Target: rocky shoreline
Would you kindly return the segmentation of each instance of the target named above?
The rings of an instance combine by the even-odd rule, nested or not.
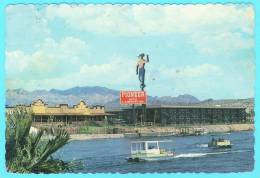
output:
[[[117,138],[132,137],[159,136],[170,136],[174,135],[178,136],[181,135],[180,131],[181,131],[180,127],[154,127],[150,128],[148,127],[144,127],[142,128],[136,128],[135,130],[131,129],[131,131],[125,133],[113,134],[71,134],[70,137],[70,141],[77,140],[83,140],[104,139],[112,139]],[[254,124],[223,124],[221,125],[197,125],[186,127],[184,127],[189,129],[189,130],[193,130],[197,128],[204,130],[206,134],[219,133],[233,132],[242,131],[252,131],[256,128],[254,128]],[[187,134],[188,135],[194,135],[192,131]]]

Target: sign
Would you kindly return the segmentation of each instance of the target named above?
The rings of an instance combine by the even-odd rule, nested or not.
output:
[[[146,104],[147,100],[146,92],[144,91],[120,91],[120,104],[122,105],[139,104]]]

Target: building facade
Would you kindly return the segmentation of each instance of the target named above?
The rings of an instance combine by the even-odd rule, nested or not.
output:
[[[104,117],[111,115],[111,114],[105,112],[105,110],[104,106],[102,106],[98,105],[90,107],[82,100],[77,104],[71,107],[67,104],[60,104],[57,106],[49,106],[43,100],[39,99],[35,101],[29,106],[25,106],[32,111],[33,115],[33,121],[36,122],[44,123],[49,122],[58,122],[69,123],[81,121],[92,120],[98,121],[102,121],[106,118]],[[8,110],[6,111],[10,113],[16,107],[10,107],[6,109]]]
[[[205,106],[190,106],[154,105],[148,105],[145,110],[145,113],[141,105],[133,108],[121,108],[115,109],[105,110],[104,106],[94,106],[90,107],[83,101],[81,101],[77,104],[71,107],[66,104],[60,104],[57,106],[50,106],[43,101],[44,100],[39,99],[26,108],[30,109],[33,113],[33,121],[36,123],[60,122],[64,123],[69,124],[76,122],[77,123],[83,121],[105,121],[107,118],[109,121],[117,119],[122,123],[131,125],[139,123],[146,123],[166,125],[169,124],[210,124],[233,123],[241,123],[246,122],[247,118],[247,113],[245,107],[237,107]],[[7,112],[11,112],[16,107],[10,107],[12,108],[7,108]]]
[[[230,123],[241,123],[246,121],[246,108],[242,107],[222,107],[218,106],[214,107],[189,106],[173,106],[161,105],[159,106],[147,106],[145,112],[142,109],[141,107],[131,108],[127,108],[114,110],[110,110],[111,113],[115,114],[118,119],[124,120],[127,124],[144,123],[163,124],[161,125],[174,124],[207,124]],[[144,113],[145,113],[146,117],[144,117]]]

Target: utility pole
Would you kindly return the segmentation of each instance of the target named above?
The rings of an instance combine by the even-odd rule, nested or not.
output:
[[[142,120],[145,124],[146,120],[146,104],[142,104],[142,117],[141,124],[142,126]],[[143,88],[142,91],[144,91]]]
[[[136,125],[136,121],[135,112],[135,107],[133,103],[132,106],[132,120],[134,124],[135,125]]]

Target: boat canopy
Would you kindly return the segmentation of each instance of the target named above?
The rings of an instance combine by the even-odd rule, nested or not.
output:
[[[145,151],[150,150],[159,150],[159,142],[172,142],[172,140],[164,140],[160,141],[137,141],[131,142],[131,152]]]
[[[131,145],[131,152],[136,152],[150,150],[159,150],[159,145],[158,141],[138,141],[136,142],[132,142]]]

